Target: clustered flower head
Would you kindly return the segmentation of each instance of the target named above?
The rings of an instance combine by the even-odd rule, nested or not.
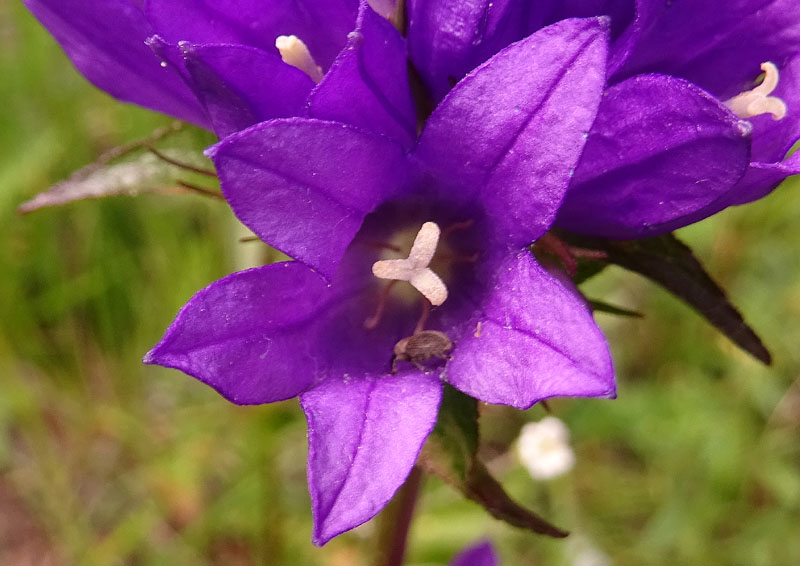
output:
[[[208,286],[189,301],[144,362],[180,369],[240,404],[268,403],[298,396],[309,424],[309,479],[317,545],[370,519],[386,504],[406,478],[435,422],[445,383],[483,401],[525,408],[553,396],[614,397],[615,389],[609,351],[584,299],[565,277],[548,272],[528,249],[554,225],[579,233],[616,238],[632,238],[664,233],[768,193],[785,176],[800,172],[800,160],[784,155],[797,138],[799,17],[786,0],[771,3],[694,1],[580,2],[409,0],[405,22],[393,2],[250,0],[210,3],[182,0],[24,0],[89,79],[115,96],[212,128],[223,140],[207,151],[217,169],[223,194],[240,220],[261,239],[295,259],[233,274]],[[414,99],[406,66],[409,55],[424,86]]]

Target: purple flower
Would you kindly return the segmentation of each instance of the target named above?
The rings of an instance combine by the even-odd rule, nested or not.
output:
[[[572,286],[553,277],[536,262],[527,247],[550,228],[595,116],[604,83],[607,30],[604,19],[563,21],[503,50],[460,82],[435,110],[412,148],[405,141],[414,116],[404,110],[405,74],[391,74],[395,84],[376,85],[352,69],[370,69],[367,39],[352,46],[351,63],[331,72],[331,97],[350,88],[375,94],[370,130],[327,119],[342,108],[337,104],[324,105],[323,81],[311,110],[317,117],[268,121],[224,139],[209,152],[219,171],[223,192],[239,218],[263,239],[298,260],[239,272],[210,285],[192,298],[144,361],[179,369],[207,383],[236,404],[269,403],[298,395],[309,424],[309,481],[315,525],[313,539],[317,545],[373,517],[388,501],[407,476],[435,422],[444,382],[484,401],[524,408],[552,396],[615,396],[609,350],[586,305]],[[387,37],[380,45],[402,49]]]
[[[499,561],[495,552],[491,544],[487,541],[479,541],[468,546],[461,550],[453,559],[450,563],[450,566],[499,566]]]
[[[441,98],[462,75],[510,42],[560,18],[605,14],[611,17],[612,42],[609,54],[610,84],[556,224],[576,232],[615,238],[630,238],[661,234],[697,221],[730,206],[765,196],[786,176],[800,172],[800,156],[782,159],[800,135],[800,15],[793,0],[736,0],[732,2],[713,0],[628,0],[559,1],[533,3],[520,0],[462,2],[409,0],[409,48],[411,57],[435,98]],[[788,112],[779,122],[771,116],[739,111],[730,99],[752,88],[763,63],[770,61],[780,70],[781,80],[771,95],[784,101]],[[755,109],[775,108],[777,104],[755,104]]]
[[[559,225],[578,232],[625,238],[666,232],[700,220],[729,206],[746,203],[767,195],[787,176],[800,173],[800,156],[784,157],[800,136],[800,15],[793,0],[738,0],[723,3],[716,0],[678,0],[668,3],[655,0],[635,1],[635,14],[612,48],[610,58],[611,83],[576,176],[558,219]],[[652,139],[647,143],[631,124],[649,124],[653,118],[663,123],[678,124],[681,135]],[[621,155],[624,165],[607,172],[603,166]],[[762,86],[756,86],[756,78],[765,70]],[[765,96],[737,96],[750,90]],[[707,202],[698,210],[689,210],[700,203],[698,196]],[[737,140],[736,128],[749,135]],[[617,186],[613,192],[607,188],[612,182]],[[691,207],[682,207],[691,198]],[[694,133],[689,124],[695,119]]]
[[[215,130],[221,137],[263,120],[302,114],[307,96],[344,46],[349,32],[354,30],[358,0],[316,0],[312,3],[281,0],[219,0],[211,3],[184,0],[24,0],[26,5],[62,45],[78,69],[97,86],[122,100],[135,103]]]

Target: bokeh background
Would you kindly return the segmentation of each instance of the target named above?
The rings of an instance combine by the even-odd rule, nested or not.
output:
[[[206,387],[177,372],[140,365],[141,357],[159,337],[181,305],[198,289],[235,269],[248,244],[239,243],[240,230],[224,203],[195,195],[149,195],[80,202],[19,217],[16,206],[114,146],[141,137],[170,120],[114,101],[87,84],[19,2],[0,1],[0,565],[224,564],[349,565],[370,564],[373,528],[368,524],[318,549],[310,544],[310,511],[305,482],[305,421],[296,402],[245,408],[232,406]],[[485,407],[482,419],[493,469],[513,495],[574,533],[567,542],[543,539],[498,523],[436,478],[426,478],[410,540],[408,564],[445,564],[460,547],[479,536],[496,542],[504,565],[692,565],[793,566],[800,563],[800,182],[794,181],[757,203],[730,211],[681,232],[774,353],[774,366],[767,368],[740,352],[686,306],[637,276],[612,267],[584,287],[587,294],[646,314],[640,319],[597,314],[614,351],[619,383],[618,400],[556,400],[552,409],[570,427],[578,464],[570,474],[546,483],[533,481],[505,447],[525,421],[541,419],[542,408],[521,412]]]

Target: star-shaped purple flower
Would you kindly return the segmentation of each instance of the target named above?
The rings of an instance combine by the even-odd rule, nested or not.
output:
[[[236,404],[266,403],[299,396],[309,424],[309,481],[315,525],[313,539],[317,545],[372,518],[389,500],[407,476],[435,422],[444,382],[484,401],[526,408],[551,396],[615,396],[613,372],[607,346],[584,301],[570,284],[553,277],[537,263],[527,247],[551,227],[597,111],[605,79],[607,25],[604,19],[562,21],[504,49],[462,80],[432,113],[415,145],[405,141],[413,122],[404,74],[391,74],[395,83],[374,85],[371,63],[368,37],[355,38],[349,60],[330,72],[328,95],[321,82],[311,117],[271,120],[228,137],[211,150],[226,197],[239,218],[263,239],[298,260],[239,272],[214,283],[192,298],[144,361],[179,369],[207,383]],[[365,111],[372,116],[362,128],[329,119],[343,108],[331,102],[342,89],[362,89],[375,95]],[[402,46],[386,35],[381,44],[389,61],[402,61]]]
[[[800,153],[784,160],[786,153],[800,136],[800,17],[795,0],[725,0],[604,0],[578,1],[472,0],[464,3],[450,0],[409,0],[409,48],[411,57],[436,100],[467,72],[509,43],[561,18],[604,14],[611,17],[612,42],[609,54],[609,87],[556,224],[579,233],[623,239],[655,235],[685,226],[733,205],[748,202],[768,194],[785,176],[800,173]],[[785,116],[778,103],[757,102],[748,109],[731,101],[740,93],[754,88],[763,63],[775,64],[760,90],[785,104]],[[774,91],[764,88],[777,81]]]

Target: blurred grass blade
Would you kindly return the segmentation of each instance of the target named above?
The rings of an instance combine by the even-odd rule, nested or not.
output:
[[[428,472],[440,477],[460,491],[468,498],[484,507],[492,516],[514,526],[552,537],[563,538],[568,534],[511,499],[500,484],[477,457],[478,441],[478,418],[477,401],[449,386],[446,387],[436,426],[424,447],[419,464]]]
[[[692,307],[737,345],[763,363],[769,365],[773,362],[771,355],[759,337],[729,300],[722,288],[714,281],[694,255],[691,249],[671,234],[636,240],[612,240],[560,232],[560,236],[571,245],[600,250],[607,254],[607,261],[643,275],[672,293]]]

